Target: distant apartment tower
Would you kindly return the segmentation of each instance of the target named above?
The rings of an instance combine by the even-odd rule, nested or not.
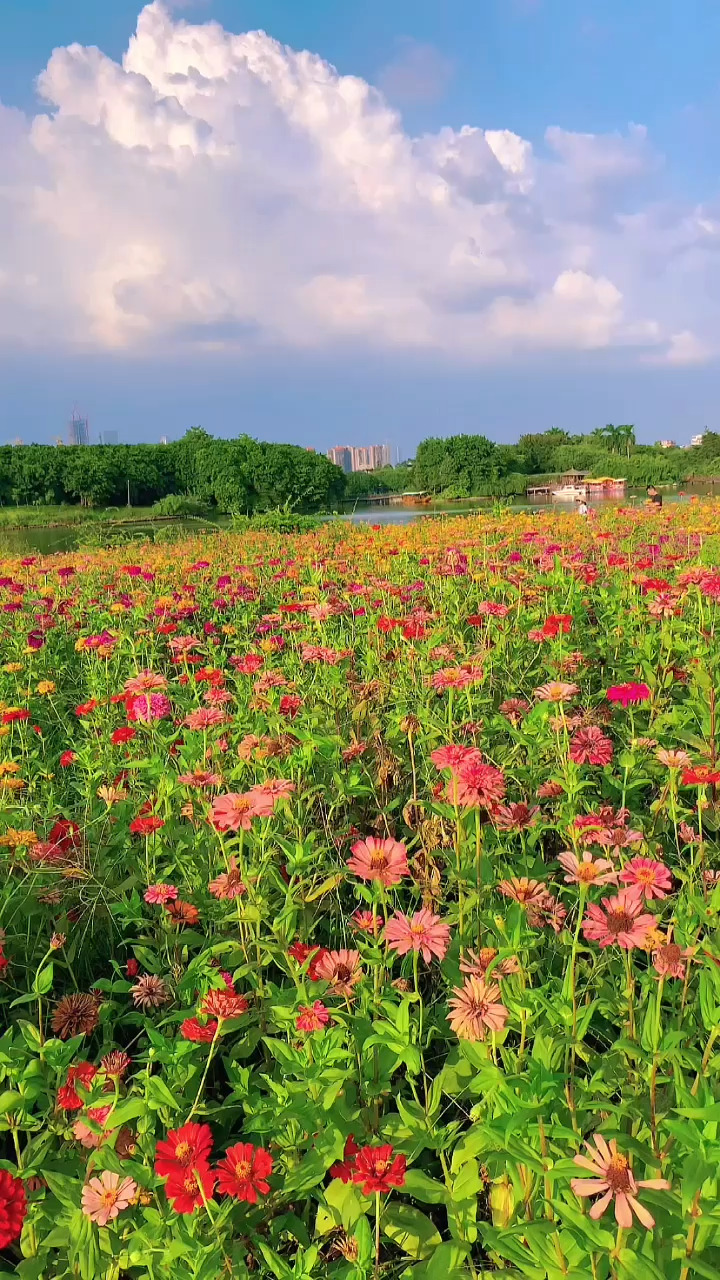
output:
[[[344,472],[349,475],[353,470],[353,452],[352,448],[344,446],[339,446],[330,449],[327,453],[328,459],[340,468]]]
[[[691,447],[698,447],[702,445],[704,437],[704,433],[700,433],[692,436],[691,441]]]
[[[391,465],[391,451],[389,445],[369,445],[371,446],[353,447],[352,452],[352,471],[357,472],[378,471],[382,467]]]
[[[69,445],[89,445],[89,423],[87,418],[83,417],[74,412],[69,427]]]
[[[118,444],[118,432],[114,430],[108,430],[101,433],[100,442],[104,445],[109,446]]]

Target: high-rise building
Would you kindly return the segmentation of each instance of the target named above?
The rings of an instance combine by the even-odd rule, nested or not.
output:
[[[704,437],[704,433],[700,433],[692,436],[691,441],[691,447],[698,447],[702,445]]]
[[[101,433],[100,440],[101,443],[106,446],[118,444],[118,432],[114,430],[107,430]]]
[[[83,417],[74,412],[69,427],[69,445],[89,445],[89,423],[87,418]]]
[[[328,459],[343,470],[347,475],[353,471],[353,449],[346,446],[339,446],[330,449],[327,453]]]
[[[389,445],[372,445],[352,448],[352,470],[356,472],[363,471],[374,471],[391,464],[391,451]]]

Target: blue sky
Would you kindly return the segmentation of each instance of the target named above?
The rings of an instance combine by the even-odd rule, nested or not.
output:
[[[260,437],[315,445],[390,439],[406,457],[424,435],[476,429],[503,440],[554,424],[584,430],[607,420],[635,421],[644,440],[717,427],[719,319],[716,309],[720,8],[713,0],[604,0],[366,0],[362,7],[329,0],[208,0],[174,5],[159,38],[145,30],[142,93],[118,68],[142,7],[137,0],[4,0],[0,17],[0,100],[7,109],[0,130],[14,159],[0,267],[0,438],[52,439],[76,402],[87,411],[96,430],[115,429],[127,440],[174,436],[196,421],[223,435],[243,428]],[[331,82],[318,115],[311,74],[290,101],[283,86],[289,68],[280,64],[246,91],[225,65],[210,115],[168,77],[178,70],[179,24],[215,21],[227,33],[261,29],[293,50],[309,50],[347,75],[378,86],[401,119],[390,125],[373,98],[336,132],[334,116],[347,108],[342,82]],[[84,54],[53,62],[40,104],[33,85],[55,49],[74,44],[103,51],[101,67]],[[94,225],[86,245],[66,221],[71,189],[78,190],[78,215]],[[177,92],[194,166],[177,149],[177,114],[165,104]],[[149,134],[157,100],[166,105],[168,135]],[[206,48],[205,77],[224,42],[222,34]],[[464,125],[489,132],[486,141],[460,137]],[[141,202],[143,156],[148,160],[147,211]],[[51,117],[46,135],[31,121],[38,111]],[[130,175],[120,182],[118,154]],[[293,83],[306,73],[292,64]]]

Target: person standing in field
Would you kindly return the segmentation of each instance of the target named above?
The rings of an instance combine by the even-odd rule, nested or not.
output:
[[[663,498],[654,485],[649,484],[646,490],[648,503],[662,508],[663,502]]]
[[[578,513],[582,516],[588,516],[588,505],[585,497],[581,496],[576,499],[577,505],[577,509]]]

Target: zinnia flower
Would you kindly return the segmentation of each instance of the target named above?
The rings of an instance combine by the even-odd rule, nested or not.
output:
[[[98,1001],[94,995],[89,993],[75,993],[62,998],[55,1007],[52,1017],[52,1028],[61,1039],[66,1040],[78,1035],[90,1035],[96,1028],[99,1020]]]
[[[246,793],[229,793],[215,798],[212,803],[211,818],[212,824],[220,831],[250,830],[253,818],[270,816],[274,809],[273,797],[260,795],[253,790]]]
[[[589,904],[583,927],[584,936],[589,940],[596,941],[601,948],[616,944],[627,950],[643,945],[648,931],[655,926],[655,918],[652,914],[644,912],[642,896],[636,890],[627,888],[620,891],[615,898],[604,898],[601,905]]]
[[[228,871],[219,874],[208,886],[210,894],[219,900],[233,900],[245,893],[246,887],[237,868],[236,859],[231,857]]]
[[[652,952],[653,963],[657,973],[662,977],[668,977],[684,979],[687,971],[687,963],[695,952],[690,948],[682,949],[679,945],[673,942],[664,942]]]
[[[358,951],[341,949],[336,951],[330,950],[325,952],[317,962],[315,968],[315,973],[318,979],[328,981],[333,994],[348,996],[352,995],[354,986],[362,979],[362,969],[360,963],[360,956]]]
[[[174,1211],[183,1214],[188,1214],[212,1199],[217,1176],[207,1163],[198,1161],[189,1167],[174,1170],[168,1177],[165,1187],[166,1195]]]
[[[448,786],[447,796],[449,801],[463,808],[491,808],[504,798],[506,784],[503,772],[492,765],[470,761],[459,766]]]
[[[355,1158],[360,1149],[355,1138],[352,1134],[347,1137],[344,1148],[343,1160],[332,1165],[330,1169],[330,1174],[331,1178],[341,1180],[344,1184],[348,1184],[352,1179],[353,1173],[355,1166]]]
[[[197,1018],[193,1017],[184,1020],[181,1025],[180,1032],[183,1037],[189,1041],[197,1043],[211,1043],[214,1039],[218,1029],[218,1022],[214,1020],[202,1025]]]
[[[604,734],[598,726],[591,725],[576,732],[571,739],[568,753],[571,760],[577,764],[606,765],[613,759],[613,745],[611,739]]]
[[[512,899],[525,906],[531,903],[540,904],[546,897],[548,892],[545,885],[541,882],[523,877],[513,877],[499,882],[498,891],[505,896]]]
[[[386,888],[398,884],[409,871],[405,845],[391,838],[380,839],[371,836],[353,845],[350,858],[347,864],[350,871],[366,880],[379,880]]]
[[[558,855],[557,860],[567,873],[564,877],[565,883],[586,884],[617,884],[617,873],[611,862],[605,859],[594,859],[590,851],[585,851],[580,860],[574,852],[566,851]]]
[[[127,707],[127,715],[129,720],[137,722],[148,723],[156,722],[170,716],[172,711],[172,706],[168,697],[160,693],[148,693],[135,696],[128,700]]]
[[[720,783],[720,770],[714,769],[710,766],[704,765],[700,765],[684,769],[681,778],[682,785],[687,786],[695,786],[714,785]]]
[[[452,744],[438,748],[431,752],[430,758],[438,769],[446,769],[457,770],[463,763],[478,763],[482,761],[482,754],[478,748]]]
[[[57,1098],[58,1106],[67,1111],[81,1110],[84,1104],[75,1087],[79,1083],[84,1089],[88,1090],[97,1072],[97,1068],[89,1062],[81,1062],[68,1068],[65,1084],[59,1088]]]
[[[454,997],[449,1000],[451,1012],[448,1020],[453,1031],[462,1039],[473,1041],[483,1040],[487,1031],[495,1032],[503,1029],[509,1015],[507,1008],[501,1003],[499,986],[493,982],[486,984],[483,979],[471,976],[467,978],[463,986],[454,988]]]
[[[267,1179],[272,1173],[273,1161],[268,1151],[261,1147],[255,1147],[249,1143],[238,1143],[228,1149],[224,1158],[218,1162],[217,1168],[218,1178],[218,1191],[239,1200],[256,1205],[259,1195],[267,1195],[270,1189]]]
[[[609,701],[619,703],[624,707],[647,700],[651,694],[649,686],[645,683],[630,682],[608,688],[606,696]]]
[[[330,1021],[330,1013],[321,1001],[315,1001],[312,1006],[300,1005],[296,1020],[296,1030],[308,1033],[312,1033],[323,1029]]]
[[[377,1146],[366,1146],[359,1151],[356,1157],[352,1177],[354,1183],[361,1185],[363,1194],[368,1196],[374,1193],[384,1194],[390,1191],[393,1187],[400,1188],[405,1185],[406,1165],[406,1157],[402,1155],[394,1155],[393,1147],[389,1144]]]
[[[171,1000],[171,994],[164,980],[156,975],[147,974],[140,977],[135,985],[130,989],[135,1006],[144,1010],[160,1008]]]
[[[687,752],[681,749],[674,749],[658,748],[655,754],[658,761],[670,769],[680,769],[691,765],[691,758]]]
[[[15,1178],[8,1170],[0,1169],[0,1249],[5,1249],[9,1244],[20,1236],[27,1209],[25,1189],[23,1183],[19,1178]]]
[[[165,1139],[158,1142],[156,1146],[155,1171],[159,1177],[166,1177],[180,1169],[186,1169],[200,1163],[208,1163],[213,1144],[212,1131],[207,1123],[189,1122],[176,1130],[170,1130]]]
[[[579,693],[579,688],[576,684],[559,681],[550,681],[540,686],[534,690],[534,695],[537,700],[543,702],[551,702],[560,703],[568,701],[577,694]]]
[[[655,1224],[653,1217],[637,1200],[636,1195],[639,1188],[647,1188],[655,1190],[668,1190],[671,1184],[664,1179],[635,1180],[627,1158],[619,1153],[614,1139],[608,1144],[600,1134],[595,1134],[592,1140],[585,1143],[587,1155],[577,1154],[573,1161],[594,1176],[571,1179],[571,1187],[577,1196],[600,1196],[590,1210],[590,1217],[595,1220],[601,1217],[614,1198],[615,1204],[615,1218],[619,1227],[627,1229],[633,1225],[633,1211],[645,1229],[652,1229]]]
[[[145,902],[155,905],[163,905],[178,898],[178,890],[174,885],[168,884],[158,884],[149,886],[144,895]]]
[[[422,908],[409,919],[405,914],[398,912],[386,922],[385,935],[389,948],[401,955],[405,955],[411,950],[421,953],[426,963],[430,963],[434,955],[441,961],[444,957],[449,943],[450,928],[428,909]]]
[[[540,811],[539,806],[529,806],[523,802],[519,802],[506,805],[500,805],[492,811],[492,819],[499,830],[518,831],[528,829],[535,825]]]
[[[247,1011],[249,1007],[247,999],[233,990],[216,988],[207,993],[200,1007],[200,1012],[207,1016],[225,1020],[233,1019],[239,1017]]]
[[[122,1178],[119,1174],[105,1169],[99,1176],[91,1178],[83,1188],[81,1200],[83,1213],[93,1222],[103,1227],[116,1218],[120,1212],[131,1204],[137,1191],[137,1185],[131,1177]]]
[[[636,886],[647,900],[658,899],[664,899],[672,888],[672,877],[670,871],[662,861],[641,857],[636,857],[626,863],[619,877],[622,883],[629,886]]]

